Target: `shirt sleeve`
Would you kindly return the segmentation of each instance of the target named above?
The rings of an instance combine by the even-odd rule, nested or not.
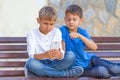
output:
[[[26,40],[27,42],[27,51],[30,58],[34,58],[35,50],[34,44],[35,46],[33,38],[32,33],[28,33],[27,36]]]
[[[64,37],[66,37],[66,33],[65,28],[63,25],[61,28],[60,26],[60,30],[62,34],[62,39],[65,43],[66,42],[66,38]]]

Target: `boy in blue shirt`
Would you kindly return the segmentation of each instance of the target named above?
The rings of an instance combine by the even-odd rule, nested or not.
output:
[[[62,44],[65,46],[63,47],[66,52],[69,51],[73,51],[76,56],[76,58],[75,63],[71,66],[80,66],[84,67],[84,74],[83,72],[82,76],[94,77],[101,78],[109,78],[112,73],[112,75],[116,75],[120,74],[120,64],[113,63],[106,60],[100,58],[91,53],[88,53],[84,51],[84,50],[86,46],[91,49],[94,50],[98,49],[96,44],[92,39],[88,33],[83,29],[78,26],[84,21],[83,17],[83,13],[81,8],[77,5],[71,5],[66,9],[65,14],[65,20],[66,26],[64,26],[60,27],[60,29],[62,33],[62,41],[63,39]]]

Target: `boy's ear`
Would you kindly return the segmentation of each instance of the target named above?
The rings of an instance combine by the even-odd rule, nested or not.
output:
[[[80,24],[84,22],[84,18],[81,18],[80,20]]]
[[[64,20],[65,22],[65,18],[64,16]]]
[[[36,18],[38,24],[39,22],[40,24],[40,19],[38,18]]]

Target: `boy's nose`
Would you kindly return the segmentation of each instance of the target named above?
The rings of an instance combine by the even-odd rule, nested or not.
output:
[[[73,20],[71,20],[70,23],[73,23]]]
[[[47,25],[47,29],[51,28],[50,27],[50,25]]]

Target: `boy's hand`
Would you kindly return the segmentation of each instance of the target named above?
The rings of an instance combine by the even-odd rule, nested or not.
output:
[[[51,60],[56,59],[53,55],[54,51],[53,48],[52,50],[48,50],[46,53],[47,58],[51,59],[53,59]]]
[[[54,59],[60,59],[64,56],[63,55],[60,51],[60,48],[59,50],[53,49],[48,51],[47,50],[46,54],[48,57],[48,58],[53,60]]]
[[[79,38],[79,35],[81,34],[73,32],[69,34],[71,38]]]
[[[63,58],[63,55],[60,51],[60,47],[59,50],[54,50],[53,55],[53,57],[57,58],[55,59],[59,59]]]

